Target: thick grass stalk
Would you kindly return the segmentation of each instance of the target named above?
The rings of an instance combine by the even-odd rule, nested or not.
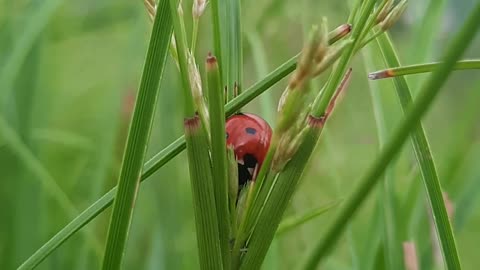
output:
[[[226,0],[211,0],[210,3],[212,14],[213,39],[214,43],[214,54],[216,56],[220,71],[220,76],[222,85],[226,86],[228,82],[227,78],[228,74],[227,70],[229,59],[227,59],[228,43],[229,43],[228,38],[229,35],[226,23]]]
[[[395,182],[395,176],[393,172],[396,163],[392,162],[387,169],[381,181],[382,187],[377,190],[377,205],[380,210],[381,220],[372,220],[372,226],[377,226],[373,222],[379,222],[383,230],[382,239],[383,242],[386,266],[389,269],[404,269],[400,248],[402,244],[400,240],[401,234],[401,224],[399,224],[398,211],[395,188],[393,186]],[[379,150],[384,146],[388,138],[388,134],[387,123],[384,116],[385,112],[382,97],[382,93],[378,85],[370,81],[369,91],[372,100],[372,104],[376,126],[379,145]],[[364,61],[366,69],[374,69],[372,53],[373,50],[371,45],[364,54]],[[372,242],[368,244],[375,253],[379,245],[378,243]],[[378,234],[378,231],[373,232]]]
[[[257,222],[248,243],[248,251],[242,261],[241,269],[259,269],[262,263],[275,234],[277,228],[300,179],[321,133],[329,114],[332,112],[336,99],[334,98],[328,103],[329,111],[323,116],[318,118],[311,115],[308,116],[307,125],[301,132],[305,134],[299,147],[291,159],[281,173],[279,173],[275,183],[271,171],[267,177],[266,188],[263,187],[255,206],[252,210],[253,214],[250,216],[251,222]],[[335,97],[347,87],[351,73],[351,68],[346,74],[337,91]]]
[[[182,85],[184,104],[184,122],[186,145],[192,192],[195,220],[195,224],[199,257],[200,265],[200,269],[222,269],[222,258],[220,244],[217,210],[216,208],[212,173],[210,155],[208,147],[208,136],[200,118],[196,112],[200,108],[195,108],[193,100],[191,83],[189,77],[187,61],[187,46],[186,35],[183,25],[183,19],[180,12],[181,8],[177,0],[169,0],[170,4],[170,10],[172,17]]]
[[[119,188],[114,187],[91,205],[57,233],[41,247],[30,256],[22,265],[19,269],[30,269],[35,267],[48,257],[52,252],[111,205]],[[261,80],[257,82],[225,105],[226,117],[233,114],[295,70],[298,54],[285,62]],[[145,163],[140,180],[143,181],[153,174],[186,148],[185,137],[181,136]],[[343,25],[329,33],[329,42],[332,43],[343,37],[349,33],[350,29],[349,25]]]
[[[141,176],[141,171],[150,133],[156,102],[158,95],[160,80],[163,74],[165,64],[172,30],[171,18],[169,12],[168,2],[165,0],[159,2],[159,8],[154,23],[139,90],[127,141],[122,167],[120,175],[117,193],[111,218],[103,263],[103,269],[119,269],[121,264],[127,239]]]
[[[209,113],[211,122],[210,126],[211,142],[211,152],[213,176],[213,181],[215,197],[215,202],[218,218],[218,226],[223,263],[224,268],[230,267],[230,222],[228,196],[228,169],[226,151],[225,122],[224,101],[224,91],[220,83],[219,67],[215,58],[211,55],[207,57],[206,65],[209,107]]]
[[[448,266],[460,266],[459,257],[454,238],[452,227],[448,218],[447,211],[444,203],[441,186],[435,164],[425,132],[422,125],[420,123],[411,135],[412,144],[417,161],[420,168],[425,187],[427,192],[439,239],[442,246],[444,260]],[[388,35],[386,34],[378,38],[377,41],[383,55],[386,66],[401,66],[392,43]],[[408,85],[404,77],[396,77],[394,81],[395,88],[403,111],[406,112],[412,101],[412,96]]]
[[[298,170],[297,168],[303,168],[307,162],[313,151],[313,145],[317,142],[319,134],[318,129],[310,126],[303,143],[293,158],[286,166],[284,170],[278,177],[275,184],[272,188],[270,196],[266,202],[262,211],[258,219],[257,225],[248,242],[248,251],[242,261],[240,269],[260,269],[262,262],[275,235],[276,230],[288,205],[298,182],[304,170]]]
[[[301,269],[315,269],[320,260],[326,256],[337,241],[350,218],[352,217],[366,198],[390,162],[400,150],[412,130],[417,127],[421,118],[426,112],[439,92],[441,87],[445,82],[452,69],[453,65],[461,56],[473,39],[480,23],[480,4],[477,4],[459,33],[455,37],[444,57],[444,64],[435,72],[429,77],[419,94],[416,102],[412,104],[405,118],[402,122],[395,130],[393,136],[364,176],[347,200],[338,215],[334,220],[318,243],[310,253]],[[461,269],[460,264],[454,260],[452,264],[447,265],[448,269]]]
[[[431,72],[435,71],[442,63],[436,62],[437,63],[415,64],[417,65],[402,66],[394,67],[383,70],[373,72],[369,73],[368,78],[374,80],[395,77],[416,74]],[[453,70],[459,70],[480,69],[480,60],[476,59],[466,60],[459,61],[453,65]]]
[[[200,265],[200,269],[208,270],[223,269],[222,262],[221,248],[219,238],[218,221],[215,206],[215,202],[214,191],[208,147],[208,140],[204,129],[198,116],[185,119],[185,135],[187,147],[187,151],[192,189],[193,203],[196,226],[196,233],[199,257]]]
[[[241,13],[240,0],[224,0],[226,5],[227,13],[227,17],[229,20],[228,24],[229,28],[227,32],[228,34],[228,85],[227,83],[228,91],[228,100],[231,100],[236,95],[241,92],[243,85],[243,55],[242,36]]]

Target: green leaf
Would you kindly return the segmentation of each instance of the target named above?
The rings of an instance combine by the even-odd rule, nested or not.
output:
[[[380,213],[381,219],[379,221],[382,233],[382,237],[383,245],[385,249],[384,253],[386,256],[385,260],[387,263],[386,267],[389,269],[404,269],[401,247],[401,230],[397,228],[400,226],[398,215],[399,211],[396,201],[396,193],[393,187],[395,178],[393,172],[395,165],[393,161],[386,170],[384,178],[382,181],[382,188],[378,190],[378,206],[381,210]],[[377,133],[380,149],[384,146],[389,134],[388,135],[387,123],[384,116],[385,112],[380,89],[374,82],[370,81],[370,93],[372,101],[374,115],[377,128]],[[364,54],[366,70],[374,68],[371,45]],[[376,252],[377,243],[373,244],[369,245],[373,247],[373,252]]]
[[[401,66],[397,65],[397,66],[383,70],[373,72],[369,73],[369,78],[373,80],[388,78],[407,75],[425,73],[432,72],[439,67],[443,63],[435,62],[437,63],[415,64],[417,65]],[[480,69],[480,60],[474,59],[472,60],[465,60],[459,61],[453,65],[453,70],[459,70]],[[394,62],[390,63],[394,65]],[[390,64],[387,65],[390,66]]]
[[[164,0],[159,3],[157,14],[155,18],[140,85],[128,137],[119,180],[118,188],[110,223],[103,264],[103,269],[120,269],[129,230],[140,181],[141,171],[152,124],[159,88],[160,80],[163,74],[165,64],[172,31],[171,17],[169,11],[169,4],[167,0]]]
[[[220,238],[220,243],[224,268],[228,268],[230,265],[230,221],[228,197],[228,169],[226,151],[225,121],[224,102],[224,91],[220,83],[219,68],[215,57],[209,56],[206,61],[207,83],[207,90],[209,105],[211,144],[211,155],[213,175],[213,185],[215,196],[215,203],[217,211],[218,221],[218,227]],[[209,157],[208,154],[204,157]]]
[[[421,122],[416,129],[412,132],[411,137],[412,144],[427,192],[441,244],[443,245],[444,258],[448,266],[460,265],[457,248],[456,249],[455,240],[443,199],[442,190],[427,138]],[[384,57],[384,60],[387,66],[401,66],[392,43],[388,35],[386,34],[376,39]],[[411,92],[405,78],[401,77],[394,78],[394,83],[403,112],[407,111],[412,102],[412,97]]]
[[[210,270],[223,269],[222,264],[222,256],[221,247],[219,239],[219,225],[215,205],[214,186],[210,161],[209,156],[207,135],[198,116],[191,118],[186,118],[184,123],[191,184],[192,188],[194,215],[195,215],[196,233],[199,257],[200,265],[200,269]]]
[[[3,106],[9,94],[13,89],[13,84],[16,77],[22,66],[22,65],[30,50],[56,11],[61,5],[63,1],[59,0],[50,0],[46,1],[42,1],[40,6],[32,7],[26,25],[22,26],[22,30],[17,37],[17,39],[12,47],[13,49],[8,55],[8,56],[0,69],[0,89],[3,89],[0,93],[0,106]]]
[[[306,212],[302,214],[295,216],[284,218],[278,227],[276,232],[276,236],[280,236],[292,230],[297,228],[307,222],[313,219],[322,215],[339,205],[343,200],[338,200],[329,203],[325,205]]]

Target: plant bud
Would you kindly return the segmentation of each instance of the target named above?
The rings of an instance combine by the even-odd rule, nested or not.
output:
[[[147,10],[147,13],[152,22],[154,21],[154,18],[156,14],[156,10],[157,6],[154,1],[155,0],[144,0],[144,4]]]
[[[319,38],[320,38],[318,46],[314,56],[315,60],[316,63],[320,63],[323,59],[328,49],[328,29],[327,20],[324,16],[322,19],[322,25],[321,23]]]
[[[381,10],[378,15],[376,19],[376,23],[378,24],[382,22],[387,16],[391,10],[393,5],[394,0],[386,0],[386,2]]]
[[[194,0],[193,3],[192,11],[192,15],[194,19],[198,20],[204,12],[206,7],[206,0]]]
[[[402,0],[399,4],[394,7],[383,21],[379,24],[381,28],[382,31],[385,31],[389,29],[392,25],[396,23],[406,9],[407,0]]]
[[[316,66],[313,71],[313,76],[316,76],[320,74],[333,64],[342,54],[343,50],[353,42],[353,40],[352,39],[348,39],[343,41],[338,44],[331,47],[329,49],[326,56],[324,57],[323,61]]]
[[[350,24],[342,24],[331,32],[330,32],[328,36],[329,44],[332,44],[346,36],[350,33],[352,29],[352,25]]]
[[[203,93],[202,88],[202,83],[198,68],[195,62],[195,59],[191,53],[188,53],[188,71],[189,81],[191,86],[192,94],[193,99],[203,123],[204,123],[207,130],[209,130],[209,118],[208,109],[205,102]]]

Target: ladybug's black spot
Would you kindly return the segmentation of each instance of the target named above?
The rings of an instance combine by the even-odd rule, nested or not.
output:
[[[252,135],[256,134],[257,130],[256,132],[256,129],[249,127],[248,126],[245,130],[247,134],[251,134]]]

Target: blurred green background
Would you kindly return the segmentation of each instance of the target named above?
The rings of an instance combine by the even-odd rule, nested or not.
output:
[[[148,42],[151,25],[141,1],[124,1],[0,0],[0,269],[14,269],[77,215],[116,184],[129,122]],[[367,72],[385,68],[377,47],[373,44],[355,57],[353,81],[329,122],[286,216],[296,215],[345,197],[377,154],[379,148],[370,91],[379,91],[388,132],[400,121],[401,111],[391,81],[367,82]],[[424,122],[442,184],[454,208],[453,222],[462,263],[466,269],[475,269],[480,260],[478,256],[480,187],[480,126],[477,118],[480,114],[480,79],[471,72],[455,72]],[[141,185],[125,257],[124,269],[198,269],[198,264],[189,178],[185,155],[181,154]],[[415,241],[422,269],[443,268],[435,258],[424,188],[409,144],[390,168],[391,186],[379,185],[356,216],[323,269],[368,269],[369,263],[378,262],[372,269],[382,269],[382,198],[385,190],[392,195],[396,220],[395,233],[400,241]],[[249,86],[301,50],[305,32],[325,15],[331,28],[346,21],[348,14],[347,1],[285,0],[242,0],[244,36],[245,85]],[[442,50],[464,19],[475,0],[410,1],[408,10],[391,32],[403,65],[437,60]],[[41,264],[40,269],[97,269],[101,262],[110,212],[110,208],[70,239]],[[170,59],[163,81],[147,157],[151,157],[182,134],[178,71]],[[276,238],[265,263],[265,269],[291,269],[314,243],[335,213],[334,209],[328,213]],[[284,80],[243,109],[261,115],[273,124],[277,99],[286,85]],[[209,9],[201,19],[197,60],[203,71],[203,59],[212,48]],[[426,74],[407,77],[413,92],[417,91]],[[476,40],[465,57],[479,57],[480,40]],[[191,0],[183,2],[187,26],[191,25]],[[325,80],[324,76],[316,81],[318,89]]]

